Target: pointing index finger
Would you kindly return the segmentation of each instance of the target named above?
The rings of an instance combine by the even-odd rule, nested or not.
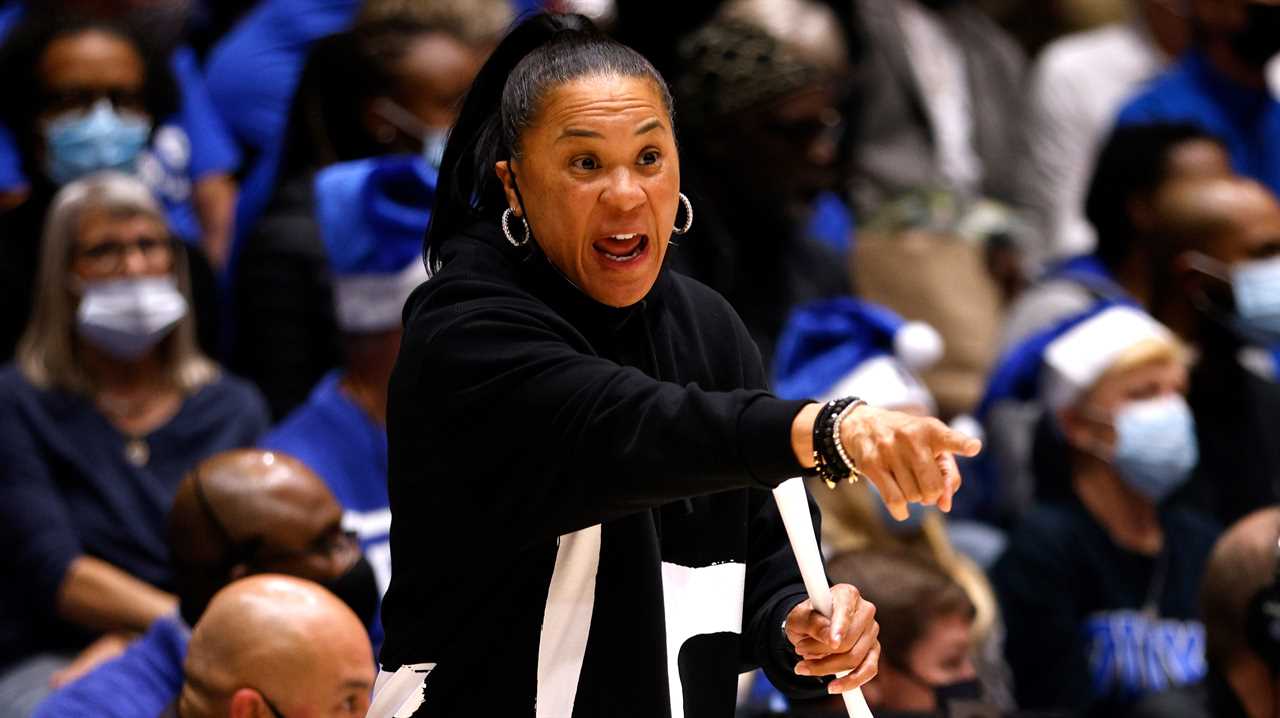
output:
[[[944,426],[940,430],[941,434],[934,448],[937,453],[947,452],[966,457],[976,456],[982,450],[982,442],[978,439]]]

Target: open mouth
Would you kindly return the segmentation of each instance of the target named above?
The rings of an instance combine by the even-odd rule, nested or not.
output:
[[[636,260],[645,254],[649,241],[647,235],[638,233],[629,233],[610,236],[597,241],[593,244],[593,248],[603,256],[608,261],[619,264],[625,264]]]

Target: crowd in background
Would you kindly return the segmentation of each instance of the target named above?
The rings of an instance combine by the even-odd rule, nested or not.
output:
[[[1025,715],[1274,717],[1280,709],[1280,360],[1280,6],[1276,0],[1137,0],[1030,2],[959,0],[698,0],[662,8],[642,0],[3,0],[0,8],[0,446],[0,716],[365,715],[382,631],[377,606],[391,576],[385,414],[406,297],[428,277],[421,251],[449,129],[468,86],[505,30],[525,11],[580,12],[651,59],[671,85],[681,152],[681,183],[698,221],[672,242],[669,264],[725,295],[760,348],[780,397],[820,399],[854,394],[875,405],[936,416],[985,440],[949,515],[915,506],[905,521],[891,516],[872,485],[814,486],[831,579],[854,584],[878,607],[883,657],[866,694],[877,716]],[[841,702],[788,701],[757,671],[740,679],[739,715],[841,716]]]

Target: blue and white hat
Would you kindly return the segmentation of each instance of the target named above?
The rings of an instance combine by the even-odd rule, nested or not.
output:
[[[928,324],[906,320],[884,307],[847,297],[809,303],[794,310],[781,334],[774,363],[776,392],[783,397],[824,399],[850,395],[857,396],[872,405],[889,408],[917,405],[936,412],[936,401],[914,372],[929,368],[941,358],[944,346],[941,336]]]
[[[370,332],[392,329],[400,325],[403,307],[410,293],[427,278],[422,258],[422,244],[434,202],[437,176],[419,156],[395,155],[335,164],[318,173],[315,180],[315,202],[317,219],[335,279],[335,305],[339,328],[351,332]]]
[[[1129,303],[1103,301],[1085,312],[1066,319],[1030,337],[1006,353],[997,364],[978,412],[979,418],[985,418],[993,406],[1005,400],[1038,401],[1055,410],[1071,405],[1085,393],[1129,350],[1152,341],[1178,347],[1179,343],[1173,333],[1141,309]]]

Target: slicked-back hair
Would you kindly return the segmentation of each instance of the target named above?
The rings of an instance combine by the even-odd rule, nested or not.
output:
[[[476,219],[486,217],[496,221],[507,205],[503,188],[493,169],[497,162],[520,157],[522,134],[534,123],[550,91],[583,77],[606,76],[634,77],[652,80],[670,116],[673,102],[667,84],[650,62],[637,52],[600,33],[588,19],[580,15],[559,15],[543,13],[531,16],[513,28],[492,53],[473,82],[444,152],[437,195],[438,202],[432,213],[424,249],[428,257],[428,271],[433,271],[431,256],[445,240]]]

